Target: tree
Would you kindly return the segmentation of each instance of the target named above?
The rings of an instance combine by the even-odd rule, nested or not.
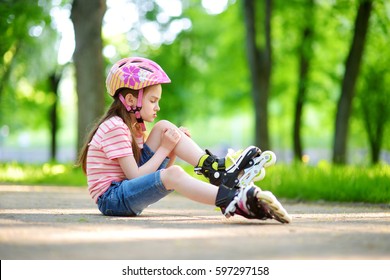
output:
[[[293,130],[294,156],[295,160],[302,160],[303,152],[301,136],[301,124],[302,120],[303,108],[305,101],[307,92],[308,82],[308,77],[310,66],[310,61],[312,54],[313,27],[314,23],[313,17],[314,7],[314,0],[307,0],[307,6],[304,10],[305,12],[303,16],[306,20],[302,32],[302,38],[301,45],[299,49],[299,77],[297,95],[295,102],[295,110]]]
[[[104,95],[105,91],[104,82],[104,67],[102,51],[103,46],[101,32],[102,24],[102,20],[106,10],[106,5],[105,0],[74,0],[71,12],[71,19],[74,25],[76,45],[74,55],[74,61],[76,70],[76,74],[78,103],[78,132],[77,147],[80,151],[88,129],[104,112]]]
[[[366,54],[363,62],[360,82],[357,89],[357,99],[355,103],[357,106],[355,117],[362,123],[366,132],[370,153],[371,163],[376,164],[380,162],[381,151],[384,149],[389,149],[389,136],[390,131],[389,127],[390,121],[390,92],[389,88],[390,78],[390,73],[388,69],[388,61],[390,61],[390,50],[387,48],[390,43],[390,38],[389,19],[387,15],[384,2],[375,2],[370,21],[370,29],[367,38]],[[377,50],[381,50],[379,56]]]
[[[50,157],[52,161],[56,161],[57,151],[57,134],[59,125],[58,110],[58,104],[59,86],[62,76],[62,69],[61,71],[56,73],[56,72],[52,73],[49,77],[49,90],[52,92],[54,99],[49,112],[50,126],[50,135],[51,139],[50,148]]]
[[[355,87],[358,76],[364,49],[369,20],[372,8],[372,0],[361,0],[359,4],[354,27],[354,34],[346,61],[344,77],[342,82],[341,95],[338,103],[335,124],[335,128],[333,152],[333,162],[337,164],[345,164],[347,159],[346,148],[347,150],[347,140],[350,116],[352,103],[355,92]]]
[[[371,160],[371,164],[378,164],[380,157],[380,153],[384,136],[386,125],[390,120],[390,91],[386,83],[389,81],[388,67],[378,61],[377,65],[368,67],[367,73],[364,78],[365,82],[364,85],[359,93],[360,101],[360,108],[363,119],[364,127],[366,131],[370,148]]]
[[[265,0],[265,7],[255,6],[258,1],[250,0],[244,0],[244,14],[246,29],[246,41],[248,60],[251,76],[252,96],[255,109],[255,144],[263,149],[270,149],[269,133],[268,128],[268,105],[271,71],[271,22],[272,0]],[[256,28],[257,22],[257,12],[264,9],[264,19],[263,23],[264,31],[261,35],[265,36],[263,40],[263,46],[258,46],[257,42],[259,41],[257,36],[258,32]]]

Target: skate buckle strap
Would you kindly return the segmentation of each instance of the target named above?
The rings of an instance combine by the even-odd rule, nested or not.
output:
[[[217,160],[218,166],[218,170],[223,171],[225,170],[225,159],[223,158],[218,158]]]
[[[202,174],[208,178],[212,176],[216,179],[218,179],[221,175],[221,171],[225,171],[225,159],[223,158],[219,158],[206,149],[206,154],[199,159],[198,165],[194,167],[194,171],[199,175],[203,175]]]
[[[209,171],[206,167],[205,169],[205,166],[211,166],[214,161],[212,157],[211,157],[208,151],[209,150],[206,150],[206,154],[209,155],[209,156],[204,159],[202,163],[201,161],[204,156],[200,159],[198,165],[194,167],[194,171],[199,175],[202,175],[202,171],[204,171],[206,173],[204,174],[207,178],[208,176]]]
[[[207,158],[206,161],[209,160],[211,161],[207,163],[211,164],[209,165],[211,166],[216,161],[218,165],[217,170],[214,171],[221,170],[225,170],[225,158],[220,158],[215,155],[212,153],[207,149],[206,150],[206,154],[210,156],[210,157]]]

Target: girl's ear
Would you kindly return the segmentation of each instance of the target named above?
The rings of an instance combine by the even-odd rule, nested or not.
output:
[[[128,105],[132,107],[136,105],[137,101],[137,99],[130,93],[125,96],[125,100]]]

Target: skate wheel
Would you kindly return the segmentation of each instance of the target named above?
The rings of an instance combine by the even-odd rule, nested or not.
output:
[[[266,170],[263,168],[261,168],[260,172],[256,177],[255,176],[253,180],[254,182],[258,181],[263,180],[266,174]]]
[[[270,151],[264,151],[262,154],[262,155],[266,160],[266,164],[265,162],[264,167],[268,167],[274,165],[276,162],[276,156],[274,152]]]
[[[272,218],[282,223],[291,223],[292,219],[291,217],[272,193],[268,191],[264,191],[259,194],[258,198],[264,203],[268,206],[272,216]]]

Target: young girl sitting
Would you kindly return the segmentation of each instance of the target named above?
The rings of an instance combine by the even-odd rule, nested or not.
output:
[[[113,102],[107,112],[92,131],[80,153],[79,162],[87,176],[89,193],[97,204],[99,209],[104,215],[125,216],[138,216],[145,208],[161,199],[174,190],[192,200],[206,204],[218,206],[227,217],[237,214],[250,219],[276,219],[282,222],[290,222],[291,218],[272,194],[252,185],[243,188],[237,183],[240,172],[251,159],[259,155],[261,151],[255,147],[249,147],[233,159],[218,158],[209,152],[204,152],[191,138],[189,131],[183,127],[179,128],[167,121],[159,121],[154,125],[146,139],[144,135],[145,129],[144,121],[153,122],[160,110],[159,103],[162,96],[162,84],[170,83],[170,79],[159,65],[148,59],[137,57],[130,57],[118,61],[111,69],[106,81],[108,93],[113,97]],[[210,183],[199,180],[189,175],[180,167],[173,164],[177,156],[196,168],[197,172],[206,176]]]

